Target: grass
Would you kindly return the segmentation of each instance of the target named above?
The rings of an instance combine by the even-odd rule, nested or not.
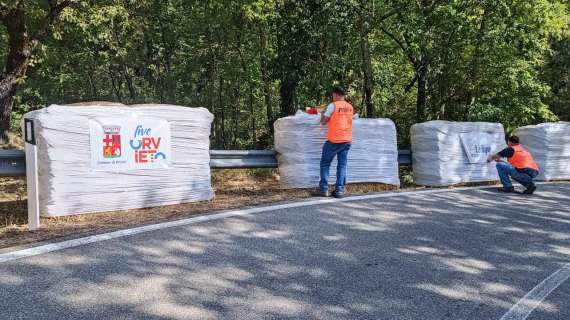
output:
[[[19,135],[11,132],[8,132],[8,138],[6,142],[4,143],[0,143],[0,149],[16,149],[23,150],[24,148],[24,142],[23,138]]]
[[[0,234],[9,229],[27,223],[27,220],[26,188],[25,178],[21,177],[16,178],[0,178]]]

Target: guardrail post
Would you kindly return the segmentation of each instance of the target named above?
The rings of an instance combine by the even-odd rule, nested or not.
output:
[[[34,123],[32,119],[25,119],[24,122],[25,125],[24,130],[25,139],[26,169],[28,201],[28,226],[29,230],[36,230],[40,228],[39,196],[38,187],[38,179],[37,175],[38,171],[36,137],[35,138]]]

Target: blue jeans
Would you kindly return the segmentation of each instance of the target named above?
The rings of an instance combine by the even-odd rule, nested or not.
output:
[[[540,173],[533,169],[527,168],[519,171],[510,164],[505,162],[498,162],[496,165],[501,182],[505,188],[509,188],[513,186],[509,177],[511,177],[516,181],[523,185],[523,186],[527,187],[533,183],[533,179]]]
[[[330,171],[330,165],[336,155],[338,166],[337,164],[336,184],[335,191],[339,193],[344,192],[344,187],[346,183],[347,170],[348,154],[351,146],[351,142],[343,143],[334,143],[327,141],[323,147],[320,165],[320,181],[319,185],[320,191],[325,192],[328,190]]]

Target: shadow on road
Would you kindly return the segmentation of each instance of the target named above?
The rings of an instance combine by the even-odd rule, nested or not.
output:
[[[535,285],[570,260],[570,184],[544,185],[536,196],[500,195],[488,189],[425,194],[402,195],[374,200],[300,208],[169,229],[90,245],[0,265],[0,308],[4,319],[82,318],[161,319],[257,318],[372,319],[497,319]],[[547,301],[539,308],[547,315],[562,308]]]

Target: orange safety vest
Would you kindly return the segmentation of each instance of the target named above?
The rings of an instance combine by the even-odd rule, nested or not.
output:
[[[328,140],[333,143],[343,143],[352,141],[352,132],[353,112],[353,108],[351,104],[345,101],[335,101],[334,104],[335,108],[328,123]]]
[[[539,169],[537,165],[530,152],[529,152],[520,145],[513,145],[514,153],[512,157],[508,158],[508,162],[514,167],[518,169],[522,169],[529,168],[539,171]]]

